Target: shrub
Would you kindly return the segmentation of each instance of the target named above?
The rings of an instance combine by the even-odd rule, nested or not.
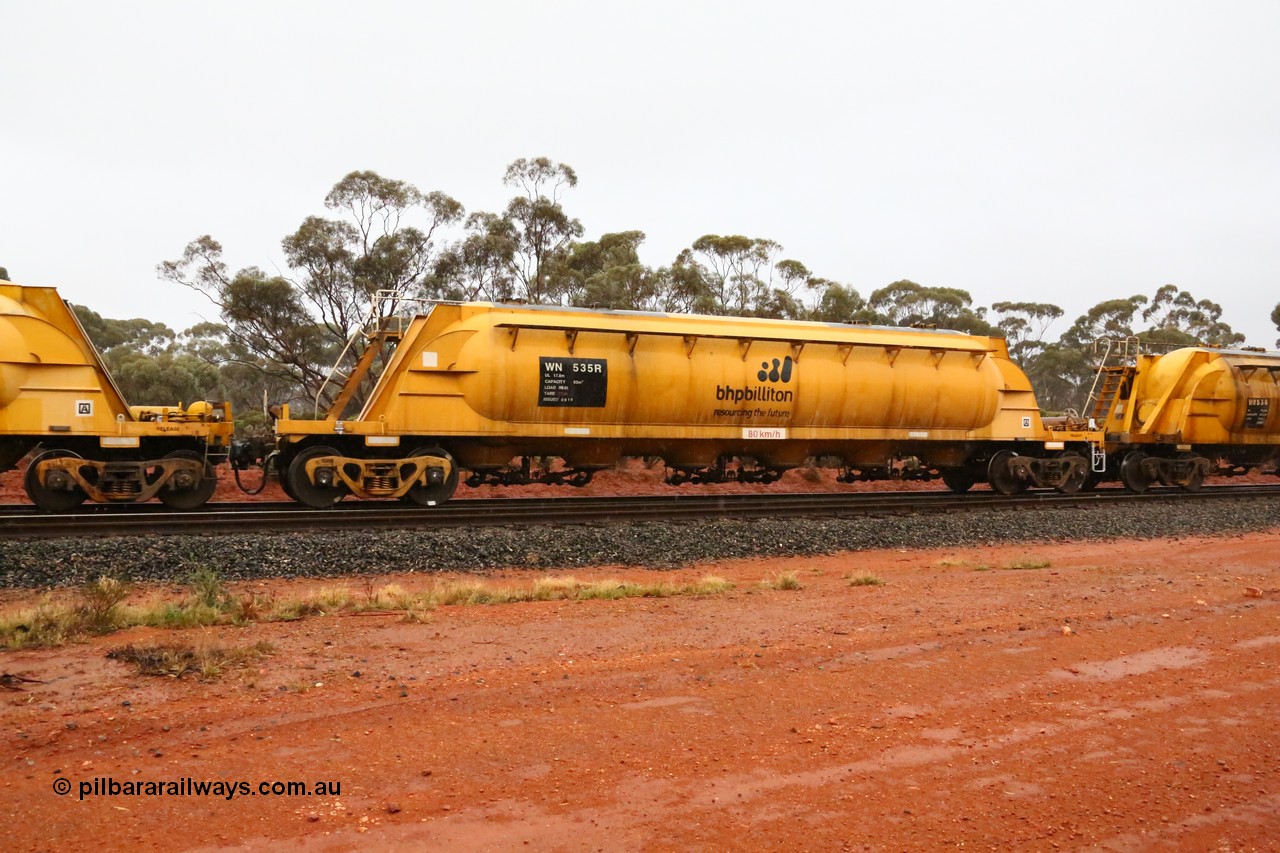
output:
[[[761,582],[761,586],[778,590],[799,590],[804,587],[799,580],[795,572],[782,572],[774,575],[772,579],[767,579]]]
[[[106,657],[118,660],[133,666],[137,674],[177,678],[191,673],[205,679],[219,675],[224,668],[231,666],[246,666],[273,652],[273,647],[267,642],[260,641],[251,646],[231,648],[213,645],[200,647],[184,644],[160,644],[148,646],[136,646],[131,644],[108,651]]]
[[[190,569],[186,577],[186,584],[191,593],[194,602],[206,608],[220,611],[229,608],[231,601],[230,595],[217,571],[209,567],[197,564],[190,564]]]
[[[110,631],[115,625],[119,606],[128,596],[130,591],[128,585],[118,577],[103,575],[81,587],[79,594],[80,600],[75,610],[76,616],[80,619],[85,630],[100,632]]]

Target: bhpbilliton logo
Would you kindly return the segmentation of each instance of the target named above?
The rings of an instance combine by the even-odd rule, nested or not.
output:
[[[790,403],[793,399],[794,391],[769,387],[774,384],[786,384],[792,380],[794,363],[792,357],[788,356],[783,359],[774,359],[761,362],[761,368],[757,373],[758,382],[771,384],[751,387],[739,388],[728,385],[717,385],[717,400],[735,403],[756,402]]]

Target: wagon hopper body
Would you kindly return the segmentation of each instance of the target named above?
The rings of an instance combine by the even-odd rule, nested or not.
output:
[[[711,482],[729,478],[767,482],[812,458],[839,460],[845,479],[941,475],[956,490],[987,478],[1004,492],[1039,483],[1074,491],[1088,474],[1096,434],[1045,430],[1029,381],[1008,356],[1004,340],[942,331],[741,318],[476,303],[441,304],[397,330],[384,329],[372,337],[371,348],[386,340],[399,341],[359,416],[341,420],[339,410],[363,375],[356,370],[327,419],[294,419],[284,409],[276,424],[284,486],[305,504],[326,505],[350,492],[365,497],[408,497],[428,504],[447,499],[462,467],[471,472],[471,483],[525,483],[534,475],[531,459],[563,458],[565,468],[541,473],[545,481],[580,482],[625,456],[662,457],[672,482]]]
[[[1196,488],[1220,459],[1230,467],[1218,473],[1235,473],[1280,463],[1280,352],[1214,349],[1190,347],[1159,355],[1139,355],[1132,365],[1105,368],[1096,414],[1106,433],[1106,444],[1114,466],[1112,470],[1131,490],[1142,492],[1156,483]]]
[[[224,459],[234,431],[228,404],[197,402],[188,406],[128,407],[75,316],[53,288],[21,286],[0,281],[0,471],[12,469],[27,453],[36,452],[25,473],[25,487],[33,502],[49,511],[66,511],[89,499],[102,502],[132,502],[156,497],[176,508],[192,508],[207,501],[215,486],[212,464]]]

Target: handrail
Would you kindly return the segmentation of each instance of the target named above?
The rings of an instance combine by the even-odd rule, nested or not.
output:
[[[1094,340],[1093,345],[1096,354],[1100,344],[1105,344],[1105,348],[1094,377],[1094,379],[1082,410],[1084,412],[1092,412],[1096,404],[1096,396],[1098,385],[1103,375],[1114,341],[1108,337]]]
[[[1103,353],[1098,365],[1090,391],[1083,408],[1083,412],[1093,412],[1098,402],[1099,384],[1109,368],[1108,360],[1114,356],[1117,366],[1122,368],[1132,366],[1143,352],[1144,344],[1138,336],[1130,335],[1121,339],[1105,338],[1094,339],[1093,346],[1095,354],[1102,347]]]
[[[425,313],[430,313],[430,308],[441,303],[441,300],[405,296],[402,291],[385,289],[379,289],[375,294],[366,317],[356,326],[316,393],[314,399],[314,417],[319,418],[321,409],[320,399],[324,391],[341,372],[339,368],[359,337],[363,336],[372,341],[374,337],[387,331],[384,321],[395,319],[399,324],[397,334],[402,333],[406,326],[404,317],[399,314],[383,315],[383,309],[386,304],[422,303],[429,306]],[[354,380],[359,381],[369,365],[365,365],[364,371],[357,370],[343,379],[344,386]],[[345,395],[349,401],[350,395]]]

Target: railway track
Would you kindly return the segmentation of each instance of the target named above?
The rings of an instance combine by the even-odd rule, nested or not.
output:
[[[1070,495],[1041,490],[1011,497],[985,492],[956,495],[949,492],[833,493],[726,495],[688,495],[600,498],[523,498],[461,500],[431,509],[394,502],[359,502],[318,511],[290,503],[214,503],[196,511],[174,512],[161,505],[115,506],[92,505],[74,513],[50,516],[24,505],[0,506],[0,539],[172,535],[212,535],[242,532],[416,528],[476,527],[624,523],[650,521],[672,522],[717,519],[882,516],[886,515],[1169,502],[1240,500],[1280,497],[1280,486],[1211,486],[1193,494],[1175,489],[1157,489],[1138,495],[1115,488]]]

